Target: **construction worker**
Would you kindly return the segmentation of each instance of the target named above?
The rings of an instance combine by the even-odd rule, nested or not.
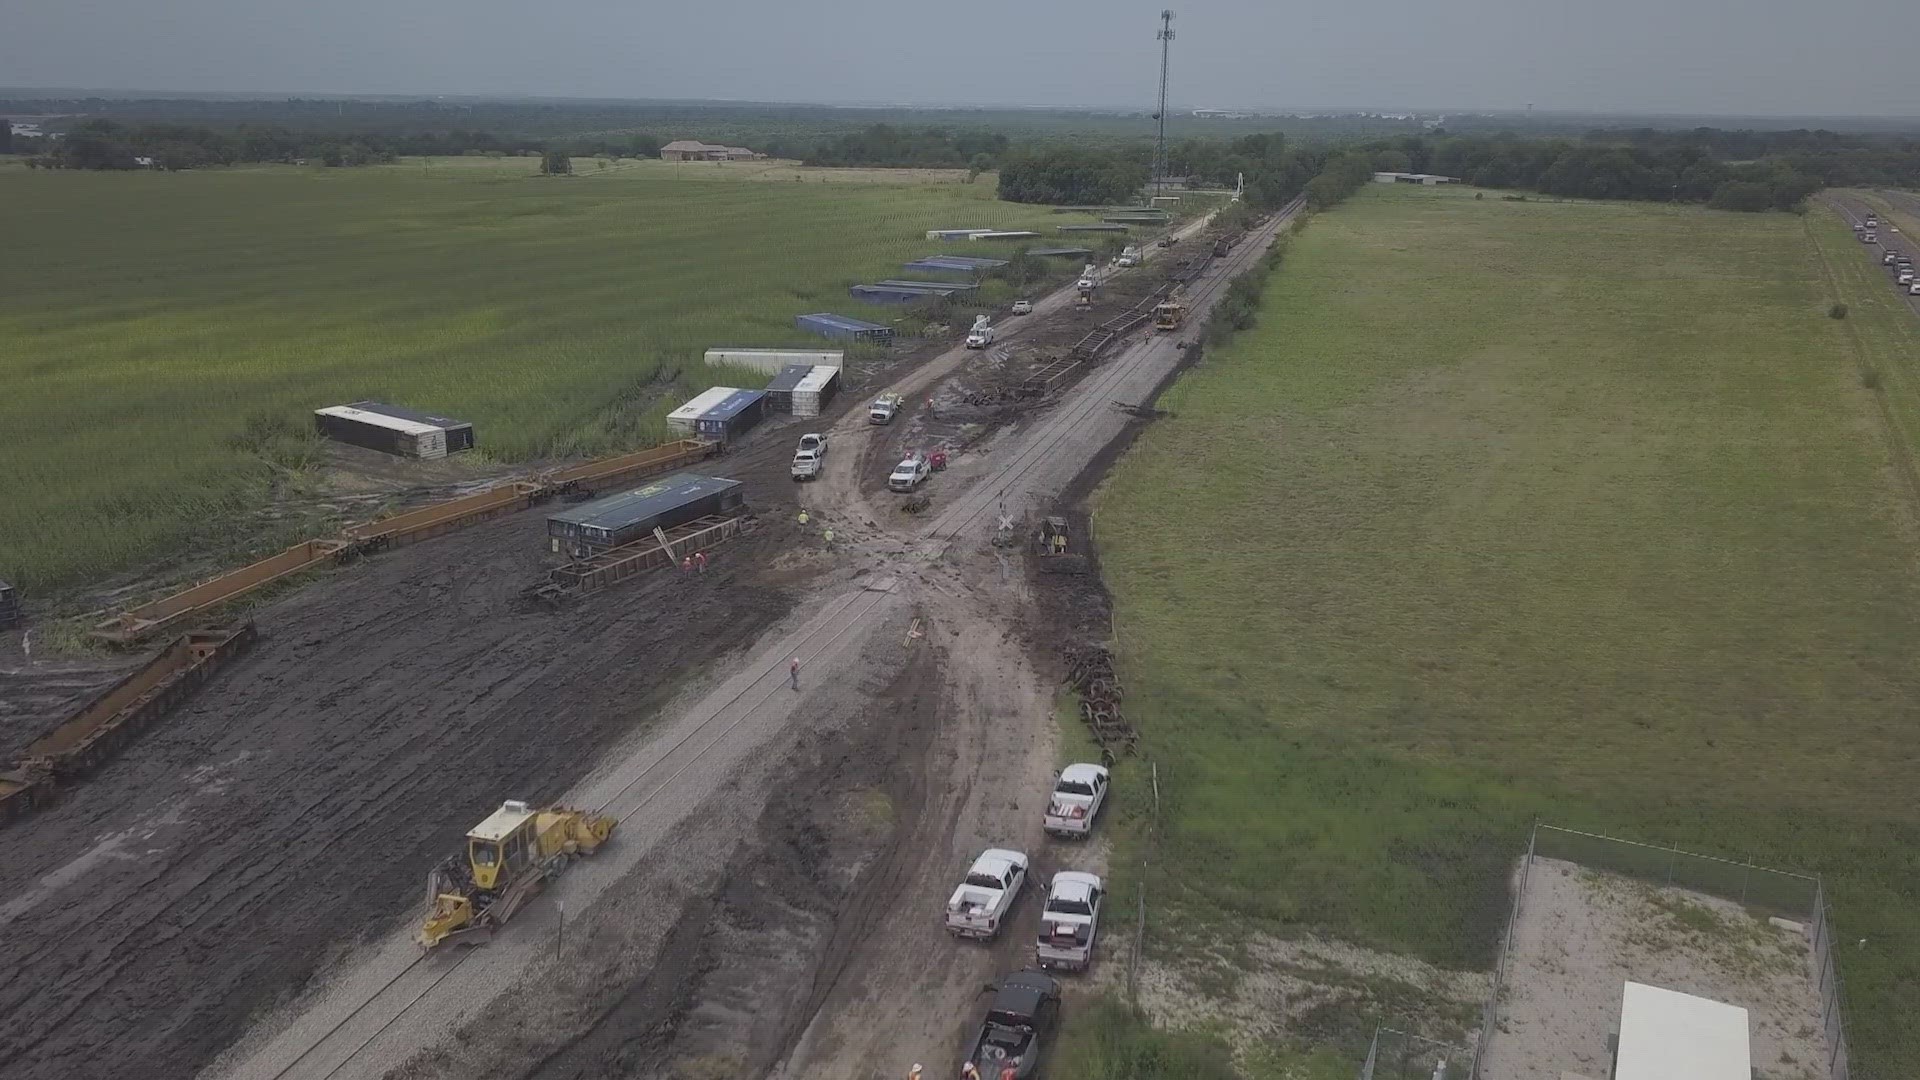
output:
[[[908,1080],[923,1080],[923,1068],[921,1064],[915,1063],[911,1068],[908,1075]]]
[[[1065,555],[1068,544],[1067,537],[1061,533],[1056,533],[1053,538],[1053,542],[1056,555]]]
[[[1018,1072],[1017,1067],[1012,1064],[1004,1064],[1000,1072],[1000,1080],[1018,1080]]]
[[[981,1080],[979,1071],[972,1061],[968,1061],[963,1066],[961,1072],[962,1080]]]
[[[826,542],[831,543],[834,538],[834,533],[831,528],[827,528],[823,535]]]
[[[799,686],[799,682],[798,675],[800,664],[799,658],[795,657],[790,664],[790,679],[791,689],[798,692]]]
[[[692,557],[690,555],[683,558],[681,565],[682,572],[692,572],[694,566]]]
[[[708,558],[703,550],[695,553],[694,558],[694,563],[696,570],[703,574],[708,564]]]
[[[809,522],[809,515],[804,508],[799,511],[798,518],[798,523],[802,526],[806,526]]]

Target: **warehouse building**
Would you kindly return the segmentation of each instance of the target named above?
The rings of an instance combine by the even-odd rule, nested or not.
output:
[[[891,344],[894,332],[890,327],[832,313],[814,313],[796,316],[795,321],[798,328],[834,339],[882,345]]]
[[[1461,182],[1460,178],[1433,174],[1402,172],[1374,172],[1373,177],[1374,182],[1390,184],[1394,183],[1415,184],[1430,186],[1445,184],[1456,184]]]
[[[723,161],[763,159],[767,156],[747,148],[708,144],[695,140],[675,140],[664,145],[659,151],[662,161]]]
[[[326,438],[394,455],[424,459],[435,459],[471,449],[476,445],[473,424],[446,417],[420,413],[399,407],[371,401],[359,401],[348,405],[327,407],[315,411],[316,429]]]
[[[575,558],[587,558],[610,549],[649,539],[655,529],[668,530],[703,517],[726,516],[743,508],[745,498],[740,481],[680,473],[652,481],[640,488],[590,501],[552,515],[547,520],[551,551]]]
[[[790,366],[827,367],[838,369],[844,367],[844,352],[839,350],[818,350],[720,347],[707,349],[703,357],[708,366],[727,365],[775,374]]]

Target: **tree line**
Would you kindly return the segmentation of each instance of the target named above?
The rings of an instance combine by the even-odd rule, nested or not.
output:
[[[808,165],[919,168],[968,168],[977,174],[995,168],[999,157],[1007,151],[1010,141],[1006,135],[979,131],[951,131],[937,127],[915,130],[877,123],[862,130],[826,139],[799,157]]]

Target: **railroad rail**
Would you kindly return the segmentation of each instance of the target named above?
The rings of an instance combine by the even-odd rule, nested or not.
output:
[[[252,622],[227,629],[186,633],[89,704],[83,706],[26,747],[8,771],[0,772],[0,825],[23,816],[32,808],[47,805],[57,797],[58,785],[94,772],[175,707],[223,665],[249,649],[258,637]]]
[[[116,645],[127,645],[194,619],[265,586],[328,564],[343,564],[384,549],[409,544],[462,529],[494,517],[530,508],[572,491],[665,473],[711,456],[720,449],[717,443],[687,439],[644,450],[545,472],[529,480],[510,481],[473,494],[412,509],[344,529],[339,536],[304,541],[273,556],[217,576],[170,595],[114,615],[96,625],[92,636]]]

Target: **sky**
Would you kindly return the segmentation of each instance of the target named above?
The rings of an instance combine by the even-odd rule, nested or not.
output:
[[[0,0],[0,86],[205,92],[534,95],[573,97],[723,99],[828,103],[1143,106],[1157,93],[1159,4],[1114,0],[892,0],[328,0]],[[1920,115],[1920,84],[1907,69],[1920,44],[1920,0],[1384,0],[1304,4],[1262,0],[1177,0],[1169,98],[1174,107],[1572,110],[1760,115]]]

